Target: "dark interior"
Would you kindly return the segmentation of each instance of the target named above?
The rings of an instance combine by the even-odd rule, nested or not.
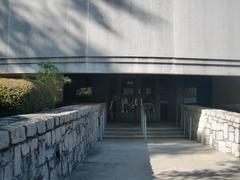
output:
[[[165,123],[178,124],[179,120],[178,114],[181,104],[198,104],[204,106],[211,106],[211,94],[212,90],[211,85],[211,77],[201,76],[186,76],[140,75],[118,75],[110,74],[106,75],[98,74],[90,75],[92,74],[67,74],[72,80],[72,84],[64,87],[64,101],[66,104],[87,103],[101,103],[99,102],[107,103],[108,109],[108,123],[133,123],[140,124],[140,111],[143,104],[147,113],[148,119],[148,123]]]

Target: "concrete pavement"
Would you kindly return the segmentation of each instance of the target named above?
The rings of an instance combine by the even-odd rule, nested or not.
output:
[[[146,142],[143,140],[106,140],[99,142],[95,148],[91,152],[83,163],[79,164],[69,179],[74,180],[131,180],[176,179],[240,179],[240,160],[232,156],[213,150],[208,147],[193,141],[178,139],[163,139],[161,140],[150,140]]]

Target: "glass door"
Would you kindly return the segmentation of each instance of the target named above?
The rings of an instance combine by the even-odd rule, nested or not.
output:
[[[121,87],[120,106],[120,111],[119,115],[120,115],[121,122],[132,123],[137,123],[138,121],[138,99],[137,84],[137,80],[133,78],[129,78],[122,80]]]
[[[156,119],[156,108],[155,97],[156,99],[155,92],[155,80],[150,78],[144,78],[131,77],[127,78],[121,79],[120,83],[119,90],[115,99],[116,99],[116,116],[115,122],[121,123],[132,124],[139,127],[141,126],[141,108],[143,105],[145,109],[147,114],[147,121],[155,121]]]
[[[155,79],[151,78],[143,78],[141,82],[141,97],[144,107],[147,117],[147,121],[150,122],[155,122],[157,119],[156,102],[156,92],[155,88],[156,84],[155,83]]]

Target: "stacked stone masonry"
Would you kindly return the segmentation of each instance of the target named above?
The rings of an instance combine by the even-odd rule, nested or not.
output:
[[[193,139],[210,146],[219,151],[226,153],[230,153],[235,156],[239,158],[240,156],[240,113],[237,113],[224,110],[216,109],[211,109],[198,106],[188,105],[183,105],[181,108],[181,125],[184,130],[185,134],[188,134],[190,139]]]
[[[106,116],[106,108],[104,104],[97,104],[95,105],[78,105],[62,107],[45,113],[14,116],[0,119],[0,180],[21,180],[29,180],[33,179],[42,180],[58,180],[66,179],[71,172],[84,158],[91,147],[99,140],[101,140],[104,128],[104,124]]]

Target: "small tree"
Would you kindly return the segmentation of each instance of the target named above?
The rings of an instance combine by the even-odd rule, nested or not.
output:
[[[69,77],[61,75],[58,69],[52,62],[48,61],[46,62],[42,62],[38,64],[41,68],[41,70],[37,75],[36,80],[40,83],[48,87],[53,94],[54,96],[55,103],[59,103],[59,96],[62,92],[63,90],[63,86],[67,84],[71,84],[72,81],[71,80]]]

